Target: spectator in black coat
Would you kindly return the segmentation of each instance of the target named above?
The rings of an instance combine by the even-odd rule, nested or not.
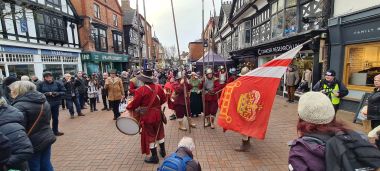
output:
[[[0,152],[1,150],[0,157],[0,169],[2,164],[6,163],[7,159],[11,156],[11,143],[7,137],[0,131]]]
[[[61,100],[65,94],[66,90],[63,85],[59,82],[54,80],[51,72],[46,72],[43,74],[44,80],[38,87],[37,90],[45,95],[48,102],[49,102],[51,110],[51,113],[53,121],[52,126],[53,131],[56,136],[60,136],[64,134],[63,132],[59,132],[58,128],[59,120],[58,121],[59,115],[59,107],[61,103]]]
[[[7,104],[5,100],[0,92],[0,128],[2,135],[2,139],[8,140],[11,144],[10,148],[4,143],[0,143],[0,150],[1,148],[0,154],[1,158],[0,159],[0,170],[6,168],[5,170],[9,169],[22,170],[28,170],[27,161],[32,157],[33,153],[33,147],[26,133],[23,125],[24,117],[22,113],[17,109]],[[8,148],[8,152],[3,150],[3,148]],[[11,152],[9,156],[9,152]]]
[[[17,81],[9,86],[11,90],[11,94],[14,99],[13,106],[20,110],[24,116],[24,125],[26,129],[30,133],[29,137],[33,145],[34,151],[34,155],[29,161],[29,166],[32,170],[45,170],[47,171],[54,170],[50,161],[51,151],[51,145],[57,140],[50,126],[50,122],[51,116],[50,106],[45,97],[42,93],[36,91],[36,86],[32,82],[26,81]],[[32,130],[32,125],[36,123],[35,127]],[[37,119],[41,113],[41,117],[38,121]]]
[[[74,117],[75,112],[74,111],[74,106],[75,106],[78,116],[85,116],[81,111],[81,107],[78,98],[79,94],[77,88],[79,85],[80,87],[80,82],[75,80],[71,75],[72,74],[65,74],[65,76],[63,80],[64,86],[66,90],[65,95],[66,102],[66,106],[69,110],[70,115],[72,120]]]
[[[101,89],[102,98],[103,104],[104,105],[103,109],[101,109],[102,111],[106,110],[108,111],[110,110],[107,103],[108,101],[108,91],[109,90],[105,89],[105,82],[107,79],[109,75],[107,74],[109,73],[103,73],[103,80],[102,78],[99,82],[99,85]]]
[[[81,109],[86,109],[85,106],[86,101],[87,97],[87,90],[88,84],[86,78],[83,77],[83,73],[82,72],[78,72],[77,76],[75,80],[77,82],[78,86],[77,88],[79,93],[78,99],[81,107]]]

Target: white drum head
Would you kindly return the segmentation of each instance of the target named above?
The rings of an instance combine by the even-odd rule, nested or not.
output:
[[[135,135],[139,133],[139,129],[140,129],[138,122],[133,118],[125,117],[119,117],[116,122],[116,126],[120,132],[121,132],[127,135]]]

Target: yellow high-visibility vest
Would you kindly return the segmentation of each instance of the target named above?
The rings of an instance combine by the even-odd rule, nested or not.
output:
[[[335,96],[334,92],[339,92],[339,85],[337,84],[336,83],[333,89],[328,87],[325,83],[323,86],[324,91],[328,93],[330,94],[328,94],[331,99],[333,105],[341,104],[340,103],[340,98],[336,96]]]

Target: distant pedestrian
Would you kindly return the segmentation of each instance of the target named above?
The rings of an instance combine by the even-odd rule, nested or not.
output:
[[[130,80],[129,73],[125,71],[124,70],[121,74],[121,78],[123,82],[124,93],[127,98],[128,95]]]
[[[70,115],[71,119],[74,119],[74,113],[75,115],[74,106],[75,106],[78,116],[85,116],[81,111],[81,107],[78,98],[79,93],[78,92],[77,87],[80,86],[79,82],[74,79],[70,74],[65,74],[64,82],[64,86],[66,90],[65,95],[66,105],[69,110]]]
[[[58,127],[59,121],[59,107],[61,103],[61,99],[64,97],[66,90],[65,88],[60,82],[53,80],[53,76],[52,73],[47,71],[43,73],[44,82],[43,82],[38,86],[37,90],[45,95],[50,105],[52,118],[52,128],[55,135],[58,136],[64,135],[64,133],[59,131]]]
[[[192,117],[197,117],[201,114],[203,110],[202,99],[201,88],[200,90],[201,81],[195,72],[192,72],[191,75],[191,79],[190,77],[189,83],[191,86],[191,88],[190,93],[191,91],[190,98],[190,105],[191,113]]]
[[[295,98],[295,93],[296,87],[300,80],[298,71],[297,70],[295,66],[291,65],[287,67],[285,84],[287,88],[288,98],[288,102],[290,103],[294,102]]]
[[[24,75],[21,77],[21,81],[30,81],[30,80],[29,76],[25,75]]]
[[[42,82],[41,79],[40,81],[38,77],[34,75],[34,76],[31,77],[31,81],[38,87],[38,85]]]
[[[193,152],[195,149],[195,144],[192,138],[188,137],[183,137],[180,141],[178,145],[178,147],[175,153],[173,153],[164,160],[162,164],[157,170],[160,171],[180,170],[189,171],[202,171],[201,166],[198,161],[194,159]]]
[[[50,106],[46,99],[44,95],[36,90],[36,86],[32,82],[28,81],[18,81],[10,85],[12,91],[12,95],[15,99],[12,105],[23,113],[24,117],[24,122],[27,133],[28,132],[30,140],[33,144],[34,152],[33,157],[29,161],[29,166],[31,171],[53,171],[53,167],[50,160],[51,158],[51,148],[52,144],[57,140],[50,126],[51,114]]]
[[[114,114],[114,118],[112,119],[116,120],[119,116],[120,117],[119,107],[121,100],[121,99],[125,98],[124,93],[124,89],[122,81],[120,78],[116,76],[116,70],[111,70],[110,73],[110,75],[105,82],[105,89],[107,89],[108,93],[108,97],[110,105],[112,108]]]
[[[335,114],[338,111],[341,100],[341,98],[345,97],[349,92],[348,90],[343,83],[335,78],[336,74],[336,72],[335,71],[330,69],[331,70],[327,70],[325,74],[325,78],[321,80],[313,87],[313,91],[319,91],[323,93],[330,98],[335,110]]]
[[[108,91],[105,87],[105,83],[108,77],[108,73],[103,73],[103,80],[102,78],[99,82],[99,85],[101,89],[101,91],[103,106],[104,106],[102,110],[101,108],[102,111],[107,110],[107,111],[109,110],[108,101]]]
[[[77,90],[78,88],[79,95],[78,97],[81,108],[82,109],[86,109],[85,106],[86,99],[87,93],[87,80],[83,77],[83,73],[81,71],[77,73],[76,81],[80,82],[78,84]]]
[[[88,95],[90,102],[90,110],[91,112],[95,111],[99,111],[96,108],[96,100],[98,93],[98,85],[97,81],[93,78],[91,78],[88,84]]]
[[[33,147],[28,137],[25,129],[23,125],[24,121],[24,116],[19,110],[12,106],[7,103],[0,91],[0,134],[2,134],[1,138],[3,143],[0,144],[0,171],[6,171],[9,169],[19,170],[24,171],[28,171],[28,167],[27,162],[33,155]],[[9,144],[5,144],[7,140]],[[9,151],[5,150],[8,149]]]

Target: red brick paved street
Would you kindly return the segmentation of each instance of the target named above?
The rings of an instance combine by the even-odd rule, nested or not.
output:
[[[220,127],[214,130],[203,128],[201,118],[196,119],[199,128],[192,129],[192,133],[182,132],[177,129],[177,123],[173,121],[169,121],[165,128],[166,137],[165,138],[168,153],[173,152],[176,148],[178,141],[184,136],[190,136],[194,138],[196,145],[195,158],[200,161],[203,170],[256,170],[261,171],[272,170],[274,171],[287,170],[287,163],[288,151],[287,142],[296,137],[296,123],[298,119],[296,109],[298,104],[289,104],[281,97],[277,96],[271,115],[266,139],[262,141],[253,139],[252,143],[253,149],[247,153],[239,153],[232,150],[242,142],[239,134],[232,132],[223,133]],[[73,119],[69,119],[69,115],[66,110],[61,112],[60,117],[60,130],[64,132],[64,136],[59,137],[53,147],[52,162],[57,171],[78,170],[155,170],[158,165],[145,164],[143,161],[144,157],[140,152],[140,147],[139,136],[127,136],[120,133],[115,126],[115,121],[112,120],[113,116],[112,111],[104,112],[100,111],[92,113],[86,110],[86,116]],[[339,112],[345,120],[351,120],[349,113]],[[102,103],[97,103],[98,109],[102,107]],[[171,113],[167,110],[167,117]]]

